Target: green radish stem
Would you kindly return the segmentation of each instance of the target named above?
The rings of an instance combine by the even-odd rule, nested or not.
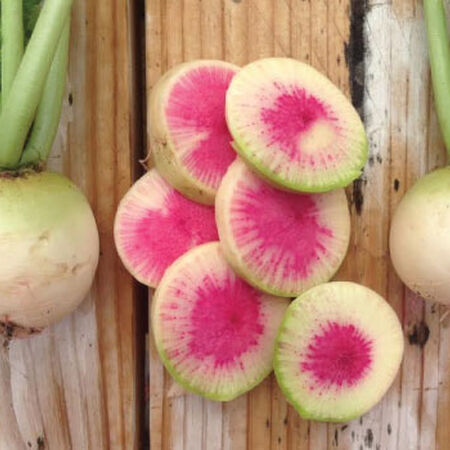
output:
[[[60,37],[70,15],[72,0],[45,0],[34,30],[11,88],[9,95],[5,98],[0,116],[0,168],[15,169],[21,157],[23,147],[43,92],[49,70],[53,60]]]
[[[1,20],[2,32],[1,49],[2,59],[1,74],[2,98],[6,100],[23,55],[24,41],[23,23],[22,0],[1,0]]]
[[[448,156],[450,157],[450,110],[449,106],[450,98],[450,47],[447,29],[446,17],[443,0],[424,0],[425,20],[426,20],[430,62],[431,68],[435,105]]]
[[[65,89],[65,84],[67,71],[70,36],[70,18],[69,18],[61,36],[59,42],[46,82],[40,103],[37,110],[31,133],[20,161],[20,165],[32,164],[46,161],[50,152],[58,128]]]

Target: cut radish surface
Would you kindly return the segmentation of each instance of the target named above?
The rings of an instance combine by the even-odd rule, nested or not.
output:
[[[184,197],[174,189],[153,169],[136,182],[121,201],[116,216],[114,230],[115,241],[118,252],[124,264],[137,280],[151,287],[156,287],[160,280],[166,268],[181,255],[190,249],[200,244],[218,240],[213,207],[199,204]]]
[[[368,149],[366,135],[359,115],[341,91],[328,79],[310,66],[290,58],[269,58],[256,61],[244,67],[234,78],[230,85],[226,99],[226,114],[228,126],[235,142],[235,148],[241,156],[259,172],[276,184],[295,191],[322,192],[345,186],[360,175],[367,158]]]
[[[302,417],[322,421],[347,421],[362,415],[377,403],[389,388],[400,366],[404,346],[402,329],[396,314],[385,300],[373,291],[358,284],[347,282],[334,282],[314,287],[290,304],[277,337],[274,363],[277,380],[283,392]]]
[[[212,60],[199,60],[176,66],[164,75],[154,87],[150,99],[150,130],[152,154],[157,169],[175,188],[193,200],[208,204],[213,204],[216,191],[224,174],[237,155],[231,146],[232,139],[225,122],[225,95],[232,78],[239,69],[237,66],[225,62]]]
[[[263,380],[272,370],[274,343],[277,331],[288,304],[287,299],[275,297],[259,292],[237,276],[226,262],[217,243],[208,243],[193,249],[181,257],[166,271],[152,301],[152,326],[157,349],[167,369],[176,380],[187,389],[205,397],[221,401],[230,400],[246,392]]]
[[[221,243],[225,256],[234,269],[251,284],[269,293],[290,297],[298,295],[314,285],[327,281],[334,275],[345,257],[349,241],[350,231],[350,217],[345,193],[342,189],[322,194],[302,194],[282,191],[269,185],[251,172],[239,158],[230,167],[219,189],[216,200],[216,218]]]

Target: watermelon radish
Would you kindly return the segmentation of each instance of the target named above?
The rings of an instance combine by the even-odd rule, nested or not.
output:
[[[0,94],[1,100],[0,123],[0,332],[8,338],[28,336],[59,320],[76,309],[85,298],[93,281],[99,257],[99,237],[94,215],[84,194],[66,177],[46,170],[46,164],[60,121],[60,113],[65,95],[70,39],[72,0],[1,0],[0,5],[0,47],[1,73]]]
[[[390,233],[390,253],[393,265],[401,280],[412,290],[428,300],[450,305],[450,241],[449,237],[450,221],[450,166],[432,171],[418,180],[408,191],[402,199],[396,209],[392,219]]]
[[[275,338],[280,323],[288,305],[288,300],[271,296],[258,291],[239,278],[225,261],[217,242],[202,245],[189,251],[168,268],[157,289],[152,304],[152,326],[157,349],[165,366],[178,383],[193,392],[213,400],[228,401],[246,392],[259,383],[271,372]]]
[[[115,219],[114,232],[116,247],[120,257],[125,266],[138,281],[151,287],[156,287],[160,280],[166,268],[176,259],[188,250],[197,245],[218,239],[213,207],[196,203],[184,197],[169,185],[153,168],[132,186],[120,203]]]
[[[291,190],[307,192],[322,192],[345,186],[360,175],[367,158],[368,146],[363,125],[356,111],[341,91],[328,79],[310,66],[289,58],[269,58],[253,62],[246,66],[233,78],[226,96],[226,117],[229,129],[235,141],[235,150],[262,175],[278,185]]]
[[[303,194],[284,191],[274,188],[252,173],[239,158],[230,166],[219,189],[216,200],[216,219],[222,248],[229,263],[239,274],[251,284],[267,292],[277,295],[291,297],[298,295],[310,287],[329,280],[337,270],[345,257],[350,235],[350,219],[346,196],[342,189],[320,194]]]
[[[236,155],[230,144],[232,140],[225,121],[225,94],[231,80],[239,68],[229,63],[213,60],[198,60],[176,66],[164,75],[153,88],[150,100],[150,135],[152,155],[156,167],[163,177],[178,190],[189,198],[202,203],[213,204],[216,191],[224,174]]]
[[[315,420],[339,422],[353,419],[363,414],[375,405],[389,388],[400,366],[404,346],[402,329],[396,314],[385,300],[372,290],[352,282],[332,282],[312,288],[290,304],[277,336],[274,364],[276,377],[283,392],[302,417]]]
[[[15,176],[0,173],[0,267],[0,328],[15,336],[25,336],[30,333],[38,331],[55,322],[76,309],[86,296],[94,278],[99,256],[99,237],[94,216],[88,202],[80,190],[69,180],[60,174],[44,171],[38,172],[30,170]]]
[[[427,31],[430,65],[433,85],[434,103],[442,135],[447,151],[447,166],[430,172],[415,182],[401,200],[393,216],[390,233],[390,254],[395,269],[399,277],[409,288],[428,300],[450,306],[450,165],[450,49],[445,2],[441,0],[425,0],[423,4]]]

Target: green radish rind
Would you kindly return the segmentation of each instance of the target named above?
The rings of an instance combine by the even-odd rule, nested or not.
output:
[[[247,166],[238,158],[229,168],[222,182],[217,194],[215,212],[221,247],[222,250],[228,262],[239,276],[258,289],[276,296],[287,297],[294,297],[317,284],[328,281],[335,276],[345,258],[350,240],[350,215],[345,191],[341,189],[316,195],[320,195],[330,197],[330,202],[338,206],[341,217],[340,222],[341,234],[345,236],[345,242],[341,250],[339,260],[335,265],[334,270],[328,273],[325,277],[317,278],[312,278],[307,282],[305,282],[304,287],[301,291],[297,290],[278,288],[272,284],[266,282],[255,276],[254,272],[244,260],[235,240],[231,224],[230,202],[232,198],[235,180],[242,177],[242,172],[248,171]],[[254,173],[250,172],[251,175],[244,175],[243,178],[247,179]]]
[[[242,68],[240,72],[233,79],[227,92],[226,105],[226,118],[228,126],[234,140],[234,147],[238,154],[255,170],[275,184],[285,189],[301,192],[325,192],[346,186],[361,175],[364,166],[367,161],[369,150],[367,137],[361,120],[358,114],[346,97],[328,78],[310,66],[290,58],[268,58],[255,61]],[[333,96],[333,100],[342,107],[350,118],[349,122],[356,128],[348,136],[349,141],[353,141],[354,148],[351,166],[342,166],[324,176],[325,180],[317,180],[312,183],[307,181],[303,178],[292,180],[268,167],[257,154],[264,153],[262,144],[255,142],[249,143],[240,131],[239,121],[242,114],[234,106],[235,99],[239,99],[239,84],[246,75],[247,70],[253,70],[259,66],[263,68],[282,66],[287,63],[294,70],[298,69],[308,78],[316,78],[320,86]],[[326,181],[327,177],[332,179]]]
[[[262,382],[273,370],[272,364],[266,368],[249,384],[239,389],[228,393],[216,394],[197,388],[175,368],[163,347],[160,339],[161,331],[161,327],[159,322],[156,318],[156,313],[160,297],[169,284],[172,277],[176,275],[179,269],[187,263],[185,261],[196,256],[206,251],[218,252],[220,255],[220,249],[218,241],[201,245],[192,249],[176,260],[166,271],[153,297],[151,307],[151,324],[155,345],[161,360],[167,370],[174,380],[188,391],[214,401],[223,402],[230,401],[249,391]],[[276,298],[266,294],[262,294],[271,299],[281,303],[286,302],[287,308],[287,299],[281,298]]]
[[[290,304],[278,331],[275,344],[274,363],[274,371],[279,387],[288,401],[296,410],[303,419],[327,422],[334,422],[338,423],[347,422],[355,419],[366,413],[377,404],[386,393],[392,384],[398,372],[401,362],[404,350],[404,341],[402,327],[395,312],[385,299],[372,290],[354,282],[336,281],[316,286],[298,297]],[[358,410],[337,417],[332,415],[318,416],[296,399],[296,393],[289,385],[291,380],[287,380],[287,375],[283,373],[283,364],[281,356],[282,351],[280,344],[283,338],[284,334],[289,333],[288,322],[292,320],[292,313],[300,308],[302,303],[309,302],[312,304],[311,309],[314,309],[314,302],[319,300],[313,297],[318,296],[327,291],[333,294],[333,291],[341,291],[348,294],[352,291],[358,292],[360,298],[370,298],[373,304],[372,307],[379,314],[381,310],[385,316],[386,321],[389,320],[396,329],[394,333],[396,339],[390,344],[395,344],[398,348],[394,349],[396,353],[395,360],[392,364],[393,368],[391,375],[379,393],[378,398]],[[370,321],[376,320],[376,318],[366,313],[365,320]],[[358,305],[361,310],[364,310],[364,305]]]
[[[192,200],[209,205],[214,204],[216,191],[190,174],[181,160],[179,155],[175,150],[175,146],[169,130],[164,109],[172,88],[183,75],[196,68],[200,67],[215,66],[238,71],[239,67],[230,63],[218,60],[205,60],[191,61],[177,65],[165,73],[158,81],[153,88],[150,96],[149,105],[150,129],[150,145],[151,151],[150,156],[158,171],[171,185],[181,193]]]
[[[364,166],[368,157],[368,144],[365,145],[359,164],[360,168],[353,171],[347,171],[347,176],[334,182],[324,184],[320,187],[313,187],[308,184],[304,184],[300,182],[292,182],[277,174],[271,171],[257,159],[249,146],[245,146],[241,140],[234,135],[234,143],[233,147],[240,157],[245,160],[248,165],[268,182],[274,186],[283,189],[295,192],[316,193],[322,193],[327,192],[348,186],[352,181],[360,177]]]

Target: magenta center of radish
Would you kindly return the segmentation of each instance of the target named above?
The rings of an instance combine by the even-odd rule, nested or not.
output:
[[[295,194],[275,189],[259,180],[251,186],[241,182],[232,208],[232,223],[235,239],[238,246],[246,247],[250,245],[248,260],[257,267],[267,267],[280,268],[283,277],[295,279],[307,278],[310,274],[314,264],[319,262],[322,256],[327,253],[324,243],[325,239],[333,236],[333,231],[319,223],[320,212],[315,202],[313,195],[303,194]]]
[[[161,278],[166,268],[176,259],[192,247],[207,242],[218,240],[218,235],[214,217],[214,208],[209,206],[201,205],[188,200],[176,191],[172,190],[166,195],[164,208],[147,210],[140,220],[134,222],[130,220],[129,224],[123,223],[122,228],[130,233],[130,238],[127,243],[130,248],[126,249],[135,267],[145,267],[144,272],[152,272],[156,274],[157,278]]]
[[[220,284],[214,281],[209,277],[205,277],[203,285],[196,290],[197,298],[191,314],[192,327],[190,345],[190,350],[195,357],[201,360],[213,357],[215,367],[223,367],[234,363],[242,355],[257,347],[264,330],[262,319],[260,295],[257,291],[238,278]]]
[[[319,121],[333,122],[334,121],[323,103],[303,89],[295,86],[287,91],[285,87],[277,85],[278,91],[282,88],[285,92],[277,97],[270,108],[263,108],[260,113],[262,122],[266,125],[266,129],[269,145],[275,145],[287,154],[291,161],[298,161],[302,158],[301,145],[301,137],[308,131]],[[313,158],[309,163],[314,164],[315,160]]]
[[[343,325],[336,322],[328,322],[320,334],[315,334],[307,348],[306,355],[300,365],[302,371],[309,372],[320,387],[351,387],[358,383],[367,373],[372,363],[372,341],[360,330],[352,324]]]
[[[227,127],[225,117],[225,95],[235,71],[221,67],[203,66],[189,72],[173,87],[166,110],[168,125],[175,143],[182,153],[183,162],[188,170],[204,182],[217,188],[228,167],[234,160],[236,155],[230,144],[232,139]]]

